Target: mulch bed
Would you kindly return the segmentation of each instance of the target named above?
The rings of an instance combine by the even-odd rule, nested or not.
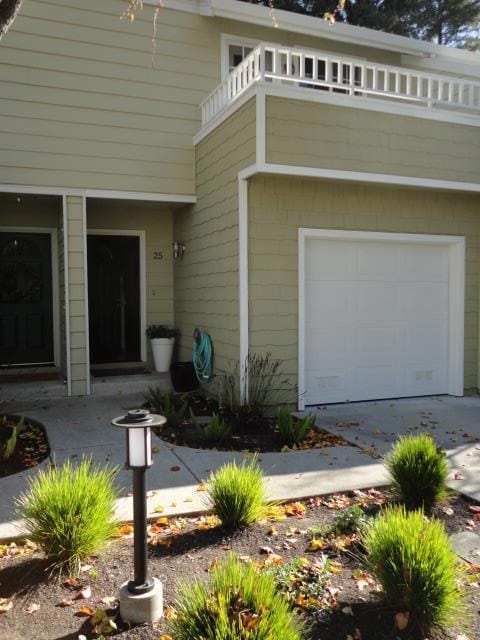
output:
[[[219,407],[217,402],[212,398],[199,395],[193,395],[188,398],[189,409],[186,414],[187,418],[180,425],[173,427],[167,423],[164,427],[156,428],[155,433],[161,438],[171,444],[192,447],[198,449],[205,449],[221,451],[246,451],[263,453],[286,450],[285,444],[278,432],[275,419],[267,417],[262,418],[260,422],[247,426],[243,425],[226,407]],[[190,408],[196,417],[211,416],[218,414],[232,429],[229,439],[209,443],[202,438],[202,426],[188,419]],[[342,437],[331,433],[319,427],[314,427],[307,438],[298,446],[292,448],[300,449],[323,448],[337,446],[352,446]],[[149,409],[154,412],[154,407]]]
[[[275,518],[231,535],[220,528],[214,518],[206,516],[188,519],[160,519],[150,530],[149,568],[151,573],[163,581],[166,615],[174,615],[175,584],[186,579],[208,580],[211,567],[232,551],[243,559],[264,565],[286,563],[294,557],[305,557],[313,564],[324,553],[330,557],[334,568],[326,595],[315,610],[318,614],[307,616],[313,626],[308,640],[346,640],[349,636],[356,640],[423,640],[427,637],[409,624],[405,631],[398,631],[394,622],[395,612],[382,605],[375,581],[362,570],[354,537],[338,538],[321,550],[309,551],[310,537],[306,530],[311,526],[328,524],[349,504],[358,504],[369,514],[375,513],[390,498],[386,491],[370,490],[312,499],[303,503],[292,503],[281,509]],[[40,637],[44,640],[77,640],[80,633],[89,638],[96,637],[88,613],[99,608],[105,611],[104,620],[113,617],[118,628],[113,637],[143,640],[157,640],[169,632],[167,619],[155,625],[146,625],[129,628],[117,617],[114,600],[121,583],[132,576],[132,528],[126,524],[119,539],[112,541],[98,557],[88,559],[78,579],[65,582],[47,578],[43,558],[31,547],[0,547],[0,605],[6,607],[12,598],[12,608],[0,616],[0,638],[15,640]],[[472,527],[471,501],[458,495],[436,510],[436,515],[444,522],[449,534]],[[480,640],[480,567],[469,566],[469,600],[473,618],[468,640]],[[480,529],[480,522],[475,522],[474,529]],[[429,639],[444,637],[428,635]]]
[[[18,437],[16,446],[12,456],[5,460],[3,456],[5,445],[12,433],[13,429],[20,419],[20,416],[4,415],[0,415],[0,478],[14,474],[36,466],[42,461],[49,456],[50,450],[45,431],[42,425],[36,421],[27,418],[24,423],[24,427]]]

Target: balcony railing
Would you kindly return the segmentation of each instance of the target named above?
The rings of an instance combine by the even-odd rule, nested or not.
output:
[[[429,108],[445,109],[480,115],[480,83],[444,75],[426,73],[412,69],[379,64],[359,59],[345,58],[332,53],[316,52],[267,44],[261,44],[251,52],[201,104],[203,126],[236,100],[254,83],[265,82],[366,98],[371,97],[420,105]]]

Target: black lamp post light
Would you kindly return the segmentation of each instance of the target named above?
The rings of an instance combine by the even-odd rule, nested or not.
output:
[[[124,583],[120,590],[120,613],[123,619],[136,624],[155,621],[163,616],[163,592],[162,583],[156,578],[149,577],[147,563],[147,502],[145,482],[145,471],[153,465],[151,437],[151,428],[165,424],[166,418],[160,415],[152,414],[143,409],[134,409],[129,411],[127,415],[118,417],[112,420],[112,425],[124,428],[126,432],[126,449],[127,455],[126,468],[132,470],[133,475],[134,557],[134,578]]]

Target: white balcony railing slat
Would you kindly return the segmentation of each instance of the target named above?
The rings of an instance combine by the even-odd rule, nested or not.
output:
[[[337,55],[266,44],[261,44],[251,52],[201,104],[202,122],[203,127],[242,95],[255,82],[270,82],[296,86],[303,89],[314,89],[362,97],[380,97],[384,99],[420,104],[428,108],[452,109],[480,115],[480,83],[448,76],[420,72],[403,68],[351,59],[343,59]]]

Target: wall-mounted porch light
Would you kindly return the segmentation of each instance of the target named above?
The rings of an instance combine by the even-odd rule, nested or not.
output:
[[[186,248],[185,244],[181,241],[174,240],[173,245],[172,244],[173,250],[173,255],[174,259],[182,259]]]

